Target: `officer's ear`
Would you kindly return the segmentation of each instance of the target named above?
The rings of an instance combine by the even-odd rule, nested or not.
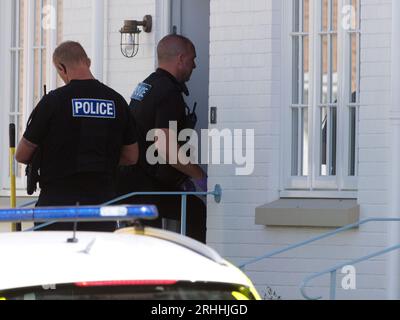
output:
[[[64,74],[62,73],[66,74],[67,72],[65,65],[61,63],[57,63],[56,66],[57,69],[60,74]]]
[[[177,61],[180,65],[181,64],[184,62],[184,54],[179,54],[177,57]]]
[[[89,58],[87,58],[87,65],[89,69],[91,66],[91,59]]]

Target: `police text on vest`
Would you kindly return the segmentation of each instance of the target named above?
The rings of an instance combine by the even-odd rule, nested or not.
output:
[[[116,119],[116,114],[115,105],[114,101],[107,100],[87,99],[73,99],[72,101],[73,113],[73,117],[96,118],[103,118]]]

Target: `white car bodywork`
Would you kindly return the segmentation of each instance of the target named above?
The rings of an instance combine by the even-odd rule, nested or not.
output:
[[[68,243],[67,240],[73,237],[73,232],[36,232],[0,234],[0,291],[49,285],[81,283],[83,282],[141,280],[174,280],[192,282],[203,282],[228,283],[245,286],[254,289],[248,278],[236,268],[223,259],[212,249],[191,239],[171,232],[147,228],[143,229],[130,228],[121,230],[117,233],[77,232],[78,243]]]

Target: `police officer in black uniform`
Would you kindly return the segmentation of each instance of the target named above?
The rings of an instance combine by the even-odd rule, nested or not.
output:
[[[182,94],[190,95],[185,84],[190,79],[192,72],[196,67],[195,63],[196,53],[193,43],[188,39],[179,35],[169,35],[162,39],[157,47],[159,68],[138,86],[133,93],[130,108],[136,124],[140,151],[139,164],[133,167],[121,169],[119,176],[119,194],[126,194],[130,192],[153,191],[182,191],[184,185],[188,179],[192,178],[202,190],[207,190],[207,176],[197,164],[182,164],[177,154],[170,154],[170,150],[179,150],[179,144],[176,137],[181,130],[193,127],[193,115],[189,114]],[[205,243],[206,239],[206,208],[202,200],[196,197],[189,197],[187,207],[187,235]],[[134,197],[130,200],[135,203],[152,203],[158,206],[160,218],[166,218],[180,220],[181,208],[181,197],[159,196],[157,197]],[[153,130],[157,131],[165,136],[165,141],[169,141],[171,134],[175,136],[171,142],[176,144],[175,148],[165,144],[156,144],[157,152],[165,159],[167,164],[151,164],[147,158],[146,153],[155,141],[147,141],[147,134]],[[170,131],[170,122],[174,122],[178,132]],[[161,227],[161,219],[159,219],[153,226]],[[168,161],[175,158],[176,162]]]
[[[115,198],[115,175],[118,164],[131,165],[136,163],[138,158],[138,147],[136,134],[127,103],[121,95],[95,79],[90,71],[90,61],[80,43],[69,41],[61,44],[54,52],[53,61],[60,76],[66,85],[44,96],[33,112],[30,121],[16,152],[16,160],[25,164],[30,163],[36,151],[40,153],[40,186],[41,190],[37,206],[98,205]],[[79,223],[79,230],[111,231],[115,230],[115,223]],[[71,230],[71,223],[59,223],[47,228],[47,230]]]

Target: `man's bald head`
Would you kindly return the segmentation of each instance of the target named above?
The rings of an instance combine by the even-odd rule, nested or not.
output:
[[[53,54],[53,62],[56,68],[59,75],[67,85],[71,80],[80,80],[95,79],[91,73],[90,68],[91,62],[86,53],[82,45],[77,42],[71,41],[67,41],[60,44],[55,50]]]
[[[162,39],[159,43],[157,49],[158,59],[159,63],[165,63],[170,61],[182,54],[187,54],[195,50],[193,43],[187,38],[183,36],[179,35],[168,35]]]
[[[176,78],[179,82],[183,83],[189,81],[193,71],[196,67],[195,59],[196,57],[196,51],[193,43],[186,37],[179,35],[168,35],[160,41],[157,48],[159,68],[166,70]]]
[[[62,43],[58,46],[54,52],[53,56],[53,60],[54,64],[61,64],[66,66],[67,68],[76,66],[82,63],[87,63],[89,59],[84,49],[80,43],[72,41],[67,41]]]

